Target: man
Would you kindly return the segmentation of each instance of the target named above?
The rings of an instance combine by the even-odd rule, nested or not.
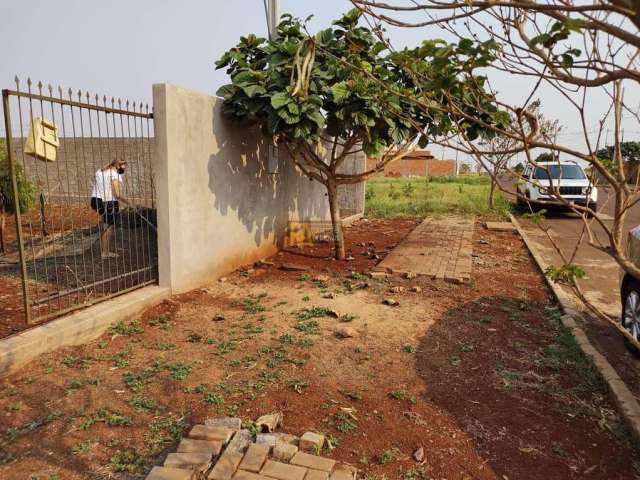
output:
[[[123,195],[122,187],[123,183],[122,175],[125,173],[126,165],[126,161],[119,159],[115,159],[109,164],[97,170],[95,174],[95,180],[91,197],[91,208],[102,216],[103,224],[102,232],[100,238],[101,256],[103,259],[119,257],[115,250],[114,233],[114,228],[120,207],[120,203],[129,204]]]

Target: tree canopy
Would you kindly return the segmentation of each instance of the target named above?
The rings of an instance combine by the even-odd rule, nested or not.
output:
[[[361,11],[354,9],[333,22],[332,26],[313,35],[307,34],[305,22],[288,15],[283,15],[274,40],[267,40],[251,34],[241,37],[239,44],[225,53],[216,64],[217,69],[225,68],[232,82],[221,87],[217,93],[224,98],[223,114],[244,124],[258,124],[274,143],[285,145],[291,159],[308,177],[324,184],[327,188],[336,242],[336,257],[341,258],[341,232],[336,189],[339,184],[358,183],[384,168],[390,161],[403,156],[418,145],[425,147],[433,137],[461,130],[472,139],[478,137],[484,128],[442,107],[452,98],[465,97],[478,100],[475,106],[464,111],[489,123],[509,121],[509,116],[498,111],[491,101],[477,92],[484,90],[485,78],[479,73],[469,78],[468,73],[490,64],[497,47],[494,42],[474,43],[465,40],[453,45],[437,39],[425,41],[417,48],[393,51],[377,36],[382,32],[359,25]],[[373,168],[364,172],[346,173],[339,169],[348,155],[359,151],[378,159]]]

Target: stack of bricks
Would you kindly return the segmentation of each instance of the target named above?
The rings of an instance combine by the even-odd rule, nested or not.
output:
[[[332,459],[312,454],[320,451],[325,443],[324,435],[312,432],[307,432],[299,438],[285,433],[266,433],[257,435],[255,442],[250,432],[241,428],[241,420],[237,418],[207,419],[204,425],[194,425],[186,437],[181,439],[176,452],[168,455],[162,467],[154,467],[145,480],[356,480],[357,470],[349,465],[339,463]]]

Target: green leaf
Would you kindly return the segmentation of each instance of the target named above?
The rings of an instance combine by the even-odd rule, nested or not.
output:
[[[241,86],[241,88],[245,93],[248,97],[252,98],[257,95],[260,94],[264,94],[266,93],[266,89],[261,85],[257,84],[249,84]]]
[[[275,109],[279,109],[283,107],[292,102],[292,98],[290,96],[287,92],[279,92],[271,96],[271,106]]]
[[[336,104],[342,104],[347,97],[348,97],[350,92],[348,87],[347,82],[343,81],[338,83],[337,83],[331,87],[331,91]]]
[[[317,111],[313,111],[308,113],[307,112],[307,116],[310,120],[314,121],[319,128],[323,128],[325,124],[325,120],[321,113]]]

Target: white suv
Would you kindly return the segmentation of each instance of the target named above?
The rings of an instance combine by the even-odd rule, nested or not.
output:
[[[551,161],[549,162],[538,162],[536,166],[528,165],[522,173],[522,181],[518,182],[517,189],[520,194],[517,200],[518,206],[523,206],[527,203],[521,195],[534,204],[539,201],[558,201],[552,193],[557,193],[564,199],[577,205],[587,206],[595,212],[597,208],[597,188],[593,185],[580,165],[572,161]]]

